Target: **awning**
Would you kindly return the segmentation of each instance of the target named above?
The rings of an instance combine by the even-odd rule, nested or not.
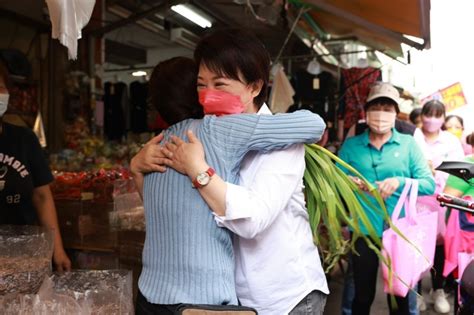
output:
[[[291,3],[307,6],[311,8],[306,19],[301,20],[300,25],[304,30],[312,29],[314,35],[324,41],[320,33],[326,33],[328,39],[354,37],[359,41],[375,49],[383,52],[395,58],[403,55],[400,44],[404,43],[420,50],[430,48],[430,0],[402,0],[392,1],[370,0],[309,0],[299,1],[295,0]],[[420,38],[422,41],[416,41],[403,35],[408,35]]]

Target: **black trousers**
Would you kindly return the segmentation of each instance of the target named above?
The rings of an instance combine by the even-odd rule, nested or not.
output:
[[[147,301],[140,291],[138,291],[135,310],[135,315],[171,315],[175,314],[175,312],[179,304],[170,305],[166,305],[154,304]]]
[[[433,268],[431,269],[432,285],[433,290],[441,289],[444,288],[445,280],[443,276],[444,262],[445,260],[444,245],[437,245],[436,247],[434,260],[433,264]]]
[[[353,269],[355,290],[355,294],[352,306],[352,313],[355,315],[370,315],[370,309],[375,297],[379,262],[379,260],[375,252],[371,249],[368,246],[364,240],[359,238],[355,243],[355,250],[359,255],[356,254],[352,255],[353,261]],[[408,297],[403,298],[399,297],[395,297],[396,305],[392,305],[391,296],[387,294],[387,300],[391,315],[409,315],[409,310]]]

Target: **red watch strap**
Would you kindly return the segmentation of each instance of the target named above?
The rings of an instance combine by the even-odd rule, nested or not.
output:
[[[207,173],[210,178],[217,173],[215,171],[213,168],[209,167],[204,173]],[[194,178],[192,182],[192,186],[195,188],[200,188],[203,186],[197,181],[197,177],[195,178]]]
[[[216,171],[212,168],[210,167],[206,172],[208,173],[209,177],[211,177],[216,174]]]

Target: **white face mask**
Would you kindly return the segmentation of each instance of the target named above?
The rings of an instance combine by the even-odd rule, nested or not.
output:
[[[377,134],[385,134],[389,132],[393,128],[395,124],[396,114],[395,112],[377,111],[367,111],[366,117],[367,123],[371,131]]]
[[[9,94],[4,93],[0,93],[0,117],[3,116],[6,111],[8,107],[9,98]]]

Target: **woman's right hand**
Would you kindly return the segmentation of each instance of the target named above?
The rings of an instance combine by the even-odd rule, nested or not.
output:
[[[367,186],[364,181],[357,177],[351,176],[348,177],[358,186],[358,188],[365,192],[368,192],[369,190]]]
[[[208,169],[209,167],[206,162],[204,149],[202,144],[196,136],[191,131],[187,131],[187,135],[189,142],[183,140],[176,136],[171,136],[171,141],[166,143],[163,152],[168,158],[166,165],[183,174],[187,174],[190,178],[194,178],[198,174]]]
[[[160,133],[145,144],[143,148],[133,157],[130,163],[130,169],[133,174],[144,174],[152,172],[166,172],[166,162],[167,158],[162,152],[162,148],[159,143],[163,140],[163,133]]]

